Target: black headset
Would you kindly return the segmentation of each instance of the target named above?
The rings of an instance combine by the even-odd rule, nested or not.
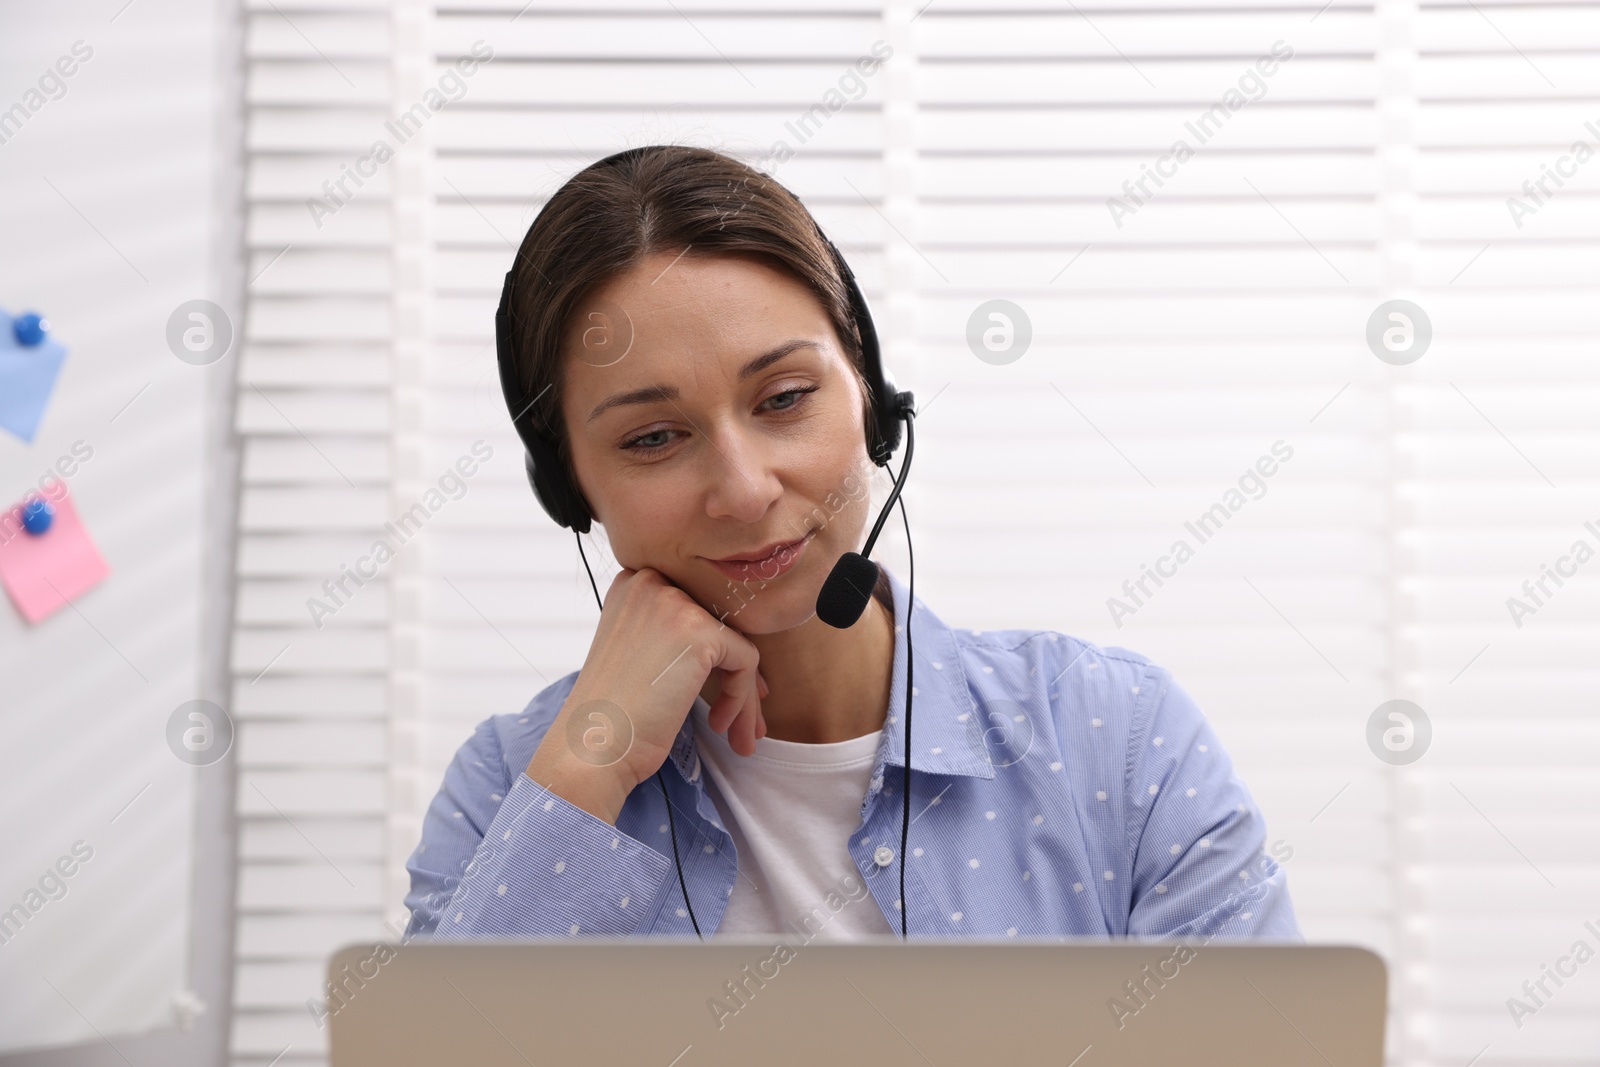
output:
[[[847,291],[853,318],[859,335],[872,415],[866,427],[867,450],[874,463],[885,468],[900,442],[901,422],[906,423],[907,451],[892,492],[861,551],[842,555],[818,595],[817,615],[826,623],[843,629],[853,625],[864,611],[877,579],[877,566],[867,558],[893,505],[899,500],[914,450],[914,400],[912,392],[897,390],[881,359],[878,338],[868,302],[843,255],[812,218],[817,234],[828,247]],[[599,607],[604,605],[582,549],[581,534],[591,531],[592,513],[578,488],[568,478],[560,460],[557,441],[540,430],[530,411],[549,386],[529,398],[521,384],[511,310],[515,264],[507,273],[495,319],[498,367],[502,390],[515,428],[525,448],[525,466],[531,487],[546,513],[560,525],[573,530]],[[900,886],[902,936],[906,937],[905,854],[910,817],[910,745],[912,668],[910,617],[904,620],[907,644],[907,664]],[[689,900],[679,855],[670,797],[659,768],[656,777],[666,803],[675,863],[686,908],[697,935],[703,938]],[[643,153],[663,146],[642,146],[621,151],[597,161],[578,174],[606,166],[622,166]],[[900,506],[910,555],[910,533],[903,502]],[[914,557],[908,599],[914,605]]]

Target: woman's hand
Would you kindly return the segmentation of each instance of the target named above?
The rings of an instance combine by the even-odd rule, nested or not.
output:
[[[768,692],[758,670],[758,650],[744,635],[720,622],[654,568],[622,569],[608,588],[594,640],[572,690],[529,763],[530,778],[613,824],[628,794],[663,764],[691,707],[715,669],[721,689],[710,710],[711,729],[727,733],[730,746],[744,756],[753,753],[756,739],[766,733],[759,700]]]

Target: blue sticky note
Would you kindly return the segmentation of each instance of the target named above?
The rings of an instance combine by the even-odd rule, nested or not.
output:
[[[38,344],[29,346],[18,343],[11,316],[0,309],[0,425],[26,442],[32,442],[59,374],[67,350],[49,334]]]

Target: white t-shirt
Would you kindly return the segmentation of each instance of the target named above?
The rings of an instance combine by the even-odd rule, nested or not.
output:
[[[732,751],[725,736],[709,729],[709,705],[698,699],[693,713],[696,744],[710,779],[709,793],[735,844],[739,872],[717,935],[783,933],[809,940],[852,940],[864,934],[894,934],[847,848],[848,839],[861,825],[860,810],[875,762],[882,730],[838,743],[810,744],[758,737],[754,754],[747,758]]]

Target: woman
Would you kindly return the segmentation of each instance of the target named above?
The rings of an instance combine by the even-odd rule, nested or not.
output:
[[[460,749],[427,813],[421,842],[410,859],[410,937],[771,934],[840,940],[875,934],[990,937],[1099,936],[1299,938],[1277,857],[1263,854],[1264,821],[1195,704],[1164,670],[1137,654],[1042,630],[952,630],[880,564],[870,606],[854,625],[834,629],[815,617],[818,592],[838,558],[863,546],[869,515],[871,389],[842,268],[801,203],[771,178],[713,150],[654,145],[596,162],[559,189],[529,229],[506,287],[518,382],[588,515],[604,525],[618,563],[584,667],[542,690],[522,713],[490,717]],[[910,846],[901,871],[905,744],[892,709],[904,708],[909,617],[914,638]]]

